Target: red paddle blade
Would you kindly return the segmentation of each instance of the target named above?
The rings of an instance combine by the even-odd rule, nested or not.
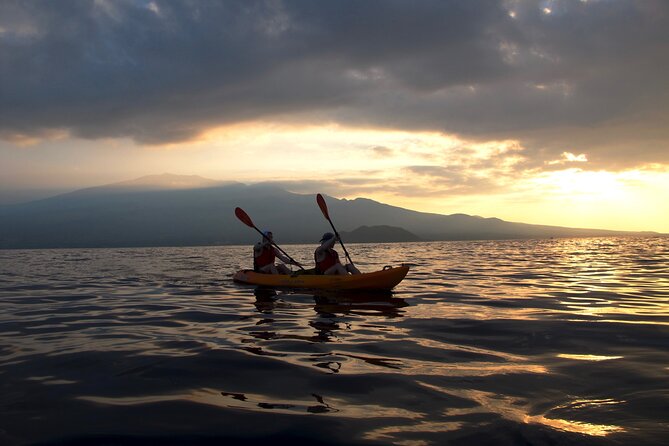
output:
[[[246,212],[239,207],[235,207],[235,214],[237,218],[245,224],[250,227],[255,227],[251,219]]]
[[[316,198],[317,198],[317,202],[325,218],[329,220],[329,215],[327,206],[325,201],[322,195],[319,193]]]

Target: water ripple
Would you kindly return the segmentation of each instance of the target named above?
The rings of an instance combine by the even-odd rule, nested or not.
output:
[[[0,443],[9,444],[86,442],[91,439],[133,444],[172,436],[187,443],[200,438],[252,441],[298,432],[305,445],[326,439],[333,444],[664,444],[669,435],[667,412],[669,401],[669,238],[604,238],[389,244],[352,244],[347,248],[361,270],[372,271],[390,263],[411,263],[410,275],[390,294],[335,294],[264,290],[232,283],[233,272],[249,265],[248,247],[222,247],[0,251]],[[284,246],[298,260],[309,264],[314,246]]]

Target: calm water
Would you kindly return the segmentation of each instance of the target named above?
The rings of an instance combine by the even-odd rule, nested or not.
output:
[[[261,440],[297,444],[551,444],[667,444],[669,440],[669,238],[565,240],[346,245],[362,271],[372,271],[386,264],[410,263],[413,269],[392,295],[315,295],[306,293],[262,292],[232,283],[231,276],[237,269],[249,266],[249,247],[0,251],[0,444],[220,444],[233,438],[236,444]],[[283,246],[294,258],[308,262],[314,246]]]

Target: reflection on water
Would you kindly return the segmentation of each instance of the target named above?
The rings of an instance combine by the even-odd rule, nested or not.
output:
[[[392,292],[339,291],[333,292],[320,291],[309,293],[302,291],[279,291],[272,289],[257,287],[253,292],[256,297],[256,308],[262,313],[271,313],[276,306],[280,306],[286,299],[290,299],[295,296],[307,298],[312,297],[315,303],[314,310],[324,317],[333,317],[338,314],[365,314],[389,317],[398,317],[402,315],[399,309],[408,305],[404,299],[394,297]]]
[[[622,359],[622,356],[613,356],[591,355],[565,354],[558,354],[557,356],[561,358],[580,360],[587,361],[603,361],[617,359]]]
[[[248,247],[0,251],[0,444],[52,442],[123,435],[157,443],[167,433],[191,444],[196,434],[229,442],[280,437],[297,444],[324,440],[337,444],[363,443],[382,444],[664,444],[669,435],[667,412],[669,401],[669,241],[665,237],[351,245],[348,250],[362,271],[374,271],[389,263],[409,263],[412,267],[406,279],[391,293],[329,293],[264,289],[234,284],[230,278],[236,270],[249,266]],[[286,246],[297,261],[309,262],[314,246]]]
[[[458,409],[451,409],[447,412],[448,416],[453,417],[483,413],[491,413],[498,414],[509,421],[540,424],[564,431],[596,436],[605,436],[612,433],[625,431],[619,426],[597,424],[579,421],[573,421],[555,418],[544,415],[530,415],[527,402],[521,399],[483,391],[452,389],[448,390],[438,389],[423,383],[426,387],[431,387],[436,391],[440,391],[466,399],[475,403],[473,407]],[[548,413],[557,412],[568,407],[574,410],[579,409],[594,408],[606,404],[610,405],[621,403],[610,399],[601,401],[577,401],[548,410]]]
[[[594,436],[605,436],[613,433],[624,432],[623,427],[612,425],[604,425],[573,421],[558,419],[551,419],[544,416],[529,416],[524,419],[525,422],[542,424],[551,427],[555,429]]]
[[[78,397],[79,400],[100,404],[116,406],[139,406],[147,404],[181,401],[192,402],[225,408],[237,408],[255,410],[263,409],[268,410],[283,411],[289,413],[294,412],[317,413],[335,412],[339,411],[326,403],[320,395],[312,395],[316,402],[294,401],[287,403],[270,403],[271,398],[258,395],[249,395],[225,392],[221,392],[214,389],[200,389],[184,394],[158,395],[149,395],[129,397],[116,397],[82,396]],[[231,399],[221,398],[222,395]]]
[[[337,322],[338,317],[346,315],[362,316],[367,317],[371,316],[391,318],[401,316],[400,308],[409,305],[402,299],[393,297],[392,292],[354,292],[350,291],[326,292],[320,291],[312,293],[301,291],[280,291],[258,287],[253,290],[256,300],[254,304],[259,313],[269,316],[293,308],[290,302],[297,300],[313,300],[314,319],[304,321],[305,326],[301,327],[294,326],[288,331],[285,326],[276,327],[276,320],[272,318],[264,318],[255,323],[255,327],[263,326],[248,333],[258,341],[253,347],[245,345],[244,350],[254,354],[263,355],[286,356],[286,354],[272,350],[272,343],[266,341],[287,340],[300,340],[316,343],[340,342],[339,332],[352,331],[351,323]],[[313,353],[306,357],[300,358],[301,361],[311,361],[314,366],[332,373],[342,372],[342,361],[348,361],[352,372],[367,369],[353,366],[356,362],[360,362],[381,367],[399,368],[398,359],[346,354],[337,355]],[[298,357],[295,351],[291,353],[294,358]],[[247,343],[253,342],[247,339]],[[342,333],[342,338],[346,335]]]

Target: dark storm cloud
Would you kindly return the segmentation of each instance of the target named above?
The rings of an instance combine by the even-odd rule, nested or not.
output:
[[[0,5],[0,135],[7,139],[42,134],[50,129],[66,129],[84,138],[129,137],[146,144],[187,140],[213,125],[254,119],[321,120],[353,125],[441,131],[476,139],[520,139],[528,158],[538,164],[559,158],[562,152],[587,153],[590,164],[621,167],[648,162],[669,163],[669,49],[669,2],[661,0],[447,1],[296,1],[156,2],[102,1],[4,2]]]

